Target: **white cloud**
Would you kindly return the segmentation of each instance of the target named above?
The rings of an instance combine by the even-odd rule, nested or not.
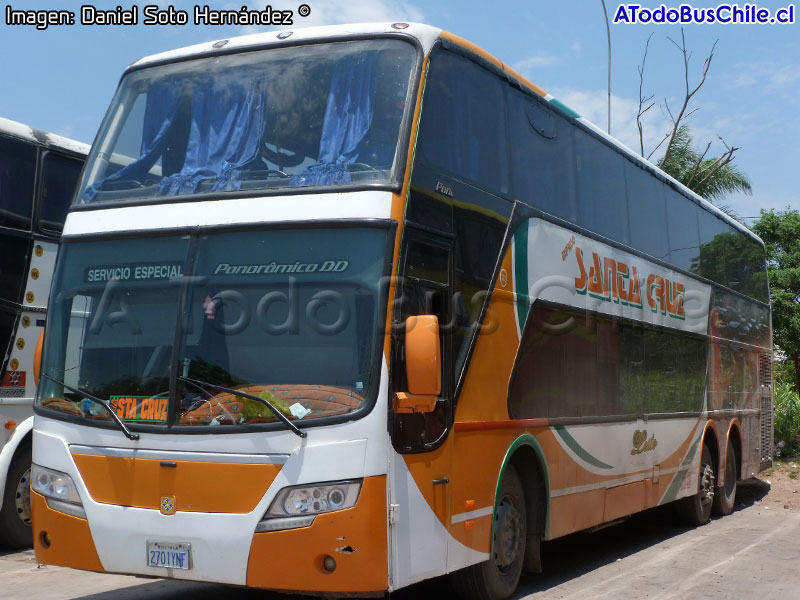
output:
[[[608,115],[607,110],[607,90],[584,90],[573,88],[556,88],[551,93],[562,102],[602,129],[607,130]],[[638,100],[622,97],[612,93],[611,102],[611,135],[639,154],[640,145],[636,119],[638,109]],[[661,114],[658,106],[654,106],[642,117],[645,157],[657,145],[668,129],[670,121]],[[653,160],[659,156],[658,152],[654,155]]]
[[[551,55],[537,55],[515,62],[512,67],[526,76],[530,76],[532,71],[537,68],[550,66],[558,62],[558,57]]]
[[[573,54],[580,54],[582,49],[582,45],[581,42],[577,41],[570,46],[570,50],[571,50]]]
[[[775,62],[765,61],[751,61],[737,64],[733,71],[737,74],[728,78],[728,86],[732,88],[742,88],[755,87],[772,94],[778,95],[785,100],[796,100],[797,85],[800,84],[800,71],[795,64],[786,64],[780,65]]]

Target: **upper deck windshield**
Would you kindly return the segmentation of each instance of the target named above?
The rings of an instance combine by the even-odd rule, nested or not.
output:
[[[380,284],[386,272],[389,230],[380,226],[314,229],[246,231],[154,238],[69,242],[61,248],[49,315],[37,406],[79,418],[110,422],[110,417],[100,404],[88,400],[92,395],[108,402],[122,420],[157,427],[247,426],[276,422],[276,416],[262,403],[220,390],[220,386],[263,398],[297,424],[353,413],[368,407],[377,391],[382,307],[386,301]]]
[[[76,204],[117,203],[167,197],[317,186],[361,185],[394,182],[400,128],[409,98],[409,84],[415,59],[414,46],[399,39],[374,39],[287,47],[203,58],[141,69],[127,74],[123,79],[90,156]]]

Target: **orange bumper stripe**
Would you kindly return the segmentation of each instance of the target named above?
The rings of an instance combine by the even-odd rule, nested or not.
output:
[[[74,454],[73,457],[92,498],[101,503],[159,510],[162,496],[175,496],[176,511],[201,512],[248,513],[254,509],[281,469],[283,465],[176,461],[176,467],[164,468],[157,459],[141,459],[80,454]]]

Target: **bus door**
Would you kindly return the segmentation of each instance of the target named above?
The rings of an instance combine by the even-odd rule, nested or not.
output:
[[[430,412],[399,413],[391,409],[390,430],[394,450],[390,472],[391,574],[394,589],[445,572],[447,561],[448,524],[450,516],[450,430],[452,426],[453,377],[452,372],[452,319],[453,243],[451,237],[427,232],[407,224],[401,255],[402,268],[398,294],[399,306],[394,321],[392,363],[392,399],[395,392],[408,391],[405,364],[404,325],[408,317],[418,315],[434,315],[438,318],[442,376],[441,392]]]

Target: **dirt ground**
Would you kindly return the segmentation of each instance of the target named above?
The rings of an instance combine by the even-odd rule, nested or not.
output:
[[[789,510],[796,511],[800,510],[800,459],[791,461],[776,461],[773,467],[759,474],[758,478],[770,486],[768,494],[755,503],[766,510]]]

